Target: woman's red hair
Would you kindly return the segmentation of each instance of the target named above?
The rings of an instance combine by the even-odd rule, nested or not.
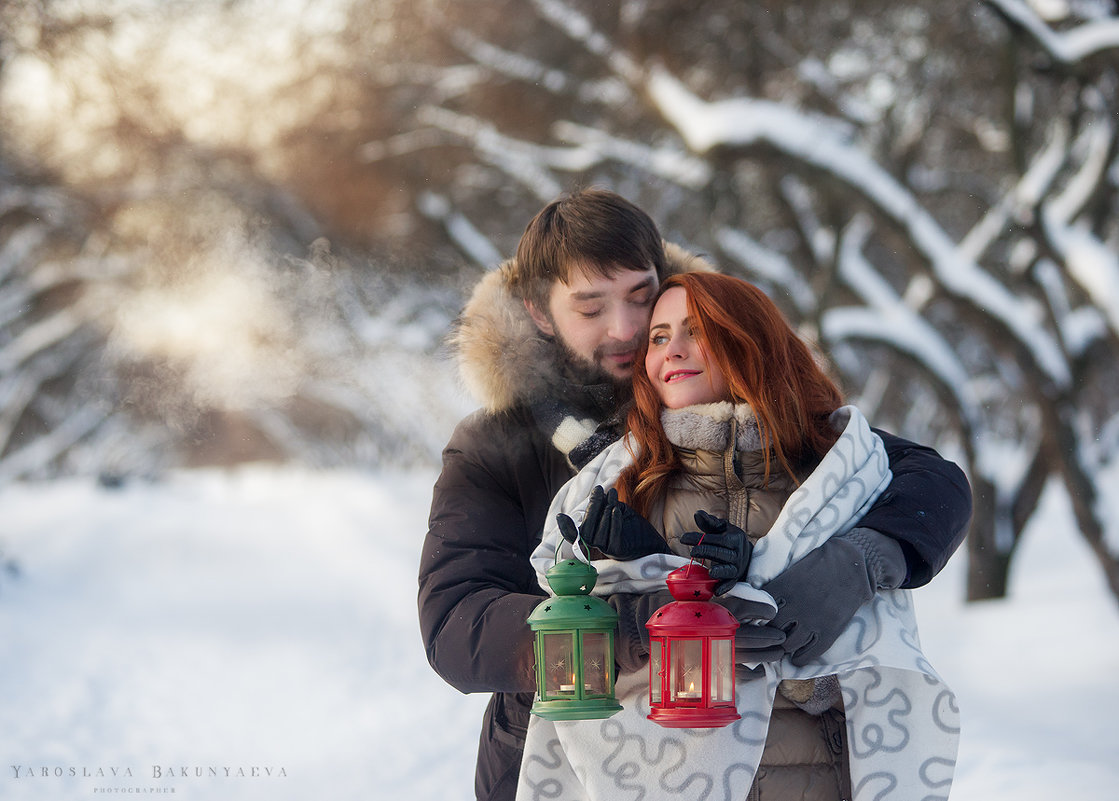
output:
[[[841,391],[819,366],[811,350],[798,336],[776,305],[760,289],[741,279],[715,273],[697,272],[673,275],[661,285],[660,294],[675,286],[686,290],[688,318],[709,359],[723,372],[732,402],[745,402],[751,406],[758,424],[768,479],[773,456],[794,478],[798,472],[793,466],[820,459],[838,438],[828,422],[830,414],[844,404]],[[663,495],[670,477],[680,466],[661,424],[662,401],[644,368],[648,339],[643,340],[636,357],[633,380],[634,404],[626,422],[635,442],[636,460],[624,470],[617,483],[620,498],[647,516],[655,500]]]

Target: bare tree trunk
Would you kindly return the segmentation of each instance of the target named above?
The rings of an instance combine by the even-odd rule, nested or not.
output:
[[[999,501],[996,487],[985,478],[976,476],[972,478],[973,501],[973,517],[967,543],[968,563],[966,585],[966,597],[968,601],[987,600],[1005,597],[1007,591],[1009,566],[1018,539],[1004,547],[997,542],[996,533],[999,529]]]
[[[1107,583],[1115,600],[1119,603],[1119,556],[1110,552],[1106,541],[1104,523],[1099,518],[1099,504],[1098,489],[1080,458],[1078,441],[1071,422],[1055,408],[1046,415],[1046,424],[1052,427],[1054,441],[1052,460],[1064,482],[1078,528],[1080,533],[1101,566]]]

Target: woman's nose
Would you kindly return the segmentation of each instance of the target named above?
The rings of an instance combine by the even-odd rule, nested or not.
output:
[[[666,359],[679,358],[683,358],[686,354],[686,349],[680,336],[672,335],[666,345],[665,352]]]

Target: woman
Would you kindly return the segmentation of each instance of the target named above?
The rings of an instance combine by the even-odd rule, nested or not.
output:
[[[599,550],[597,594],[660,590],[665,574],[693,556],[718,558],[711,572],[723,581],[717,589],[754,602],[773,603],[759,587],[830,536],[847,535],[890,479],[884,449],[855,408],[842,406],[842,396],[770,300],[744,281],[710,272],[668,278],[661,289],[634,381],[635,402],[625,439],[602,454],[559,492],[551,510],[559,515],[532,559],[540,574],[552,565],[560,537],[576,538],[570,514],[588,509],[579,534]],[[764,664],[765,680],[740,680],[736,693],[741,720],[723,729],[665,731],[648,720],[647,671],[620,675],[616,689],[625,711],[605,722],[550,723],[532,719],[518,798],[552,796],[598,799],[644,797],[810,800],[934,797],[947,791],[955,756],[954,698],[920,653],[908,592],[888,590],[862,608],[849,629],[823,657],[823,663],[799,668],[787,660]],[[856,735],[849,749],[845,713]],[[614,487],[606,497],[596,486]]]

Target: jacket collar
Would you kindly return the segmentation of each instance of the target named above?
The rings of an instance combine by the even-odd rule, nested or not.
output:
[[[757,451],[761,449],[760,435],[752,408],[746,403],[733,404],[726,401],[712,403],[694,405],[678,409],[664,409],[661,413],[661,422],[668,440],[676,447],[694,451],[701,450],[721,453],[728,448],[732,435],[735,440],[735,451]]]

